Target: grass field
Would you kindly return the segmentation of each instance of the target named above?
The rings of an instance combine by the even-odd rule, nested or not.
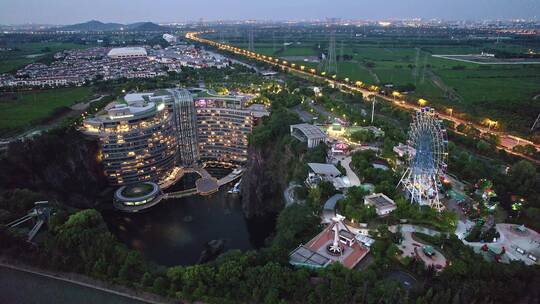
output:
[[[486,118],[497,120],[503,128],[526,132],[540,111],[540,103],[532,98],[540,93],[540,65],[490,65],[482,66],[472,63],[461,62],[432,57],[431,54],[479,54],[484,49],[495,49],[510,52],[524,52],[530,47],[505,41],[499,42],[475,42],[476,45],[463,45],[450,40],[406,39],[401,37],[360,39],[341,36],[336,38],[336,54],[352,56],[352,60],[338,61],[338,77],[370,83],[382,84],[391,83],[398,87],[411,84],[416,87],[413,97],[428,99],[432,105],[451,107],[457,111],[468,113],[479,120]],[[325,52],[328,45],[328,37],[323,35],[306,37],[287,38],[286,41],[294,43],[285,49],[278,43],[276,48],[266,40],[262,42],[254,42],[255,51],[274,56],[315,56]],[[322,64],[294,61],[307,67],[319,69]],[[231,42],[240,47],[246,48],[248,44],[241,41]]]
[[[15,130],[19,130],[29,126],[33,123],[50,117],[56,110],[62,107],[67,107],[84,100],[92,95],[92,88],[88,87],[79,87],[75,88],[68,88],[54,89],[39,91],[12,93],[0,93],[0,134]]]
[[[18,69],[26,65],[37,61],[44,57],[49,56],[59,51],[69,49],[84,48],[89,46],[71,43],[49,42],[47,43],[35,43],[13,44],[9,44],[5,46],[13,49],[13,51],[4,52],[0,52],[0,73],[10,72]],[[32,55],[40,55],[42,56],[28,57]]]

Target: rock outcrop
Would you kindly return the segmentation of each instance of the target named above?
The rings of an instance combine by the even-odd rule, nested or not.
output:
[[[10,144],[5,158],[0,161],[0,167],[4,169],[0,174],[0,183],[4,189],[16,188],[27,189],[38,192],[44,193],[74,207],[83,208],[95,207],[102,193],[107,187],[107,182],[98,159],[98,146],[96,142],[87,140],[78,132],[72,131],[59,131],[48,133],[31,140],[20,141]]]
[[[287,175],[289,171],[288,165],[293,156],[288,145],[281,145],[277,144],[275,145],[255,148],[251,146],[248,150],[248,159],[247,166],[242,179],[241,196],[242,194],[242,204],[245,215],[249,218],[279,212],[283,206],[282,196],[287,184]]]

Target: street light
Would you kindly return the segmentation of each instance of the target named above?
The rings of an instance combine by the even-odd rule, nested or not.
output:
[[[428,103],[428,101],[424,99],[423,100],[422,98],[418,100],[419,105],[424,106]]]
[[[497,127],[498,123],[497,121],[492,120],[488,118],[487,117],[484,121],[484,122],[488,127],[488,129],[491,129],[493,127],[495,129]]]

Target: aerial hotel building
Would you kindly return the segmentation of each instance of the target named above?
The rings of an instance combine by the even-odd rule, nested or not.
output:
[[[216,95],[201,90],[168,89],[145,93],[127,94],[122,102],[113,102],[94,117],[84,120],[83,133],[99,138],[105,173],[108,177],[111,185],[119,185],[150,181],[159,182],[168,176],[175,166],[190,167],[200,162],[222,165],[239,165],[247,161],[248,137],[252,130],[255,116],[268,115],[267,110],[244,108],[247,97],[239,95],[234,96]]]
[[[83,126],[83,133],[99,138],[101,150],[101,156],[105,173],[111,185],[120,185],[148,181],[157,181],[171,171],[175,164],[177,140],[173,117],[164,104],[135,99],[128,99],[124,102],[113,102],[94,117],[85,120]]]
[[[211,95],[205,92],[202,94],[195,94],[194,99],[197,121],[198,146],[200,155],[199,156],[200,160],[204,162],[214,162],[218,164],[240,164],[247,161],[248,137],[252,130],[254,122],[253,110],[248,109],[244,107],[245,98],[242,96],[227,96]]]

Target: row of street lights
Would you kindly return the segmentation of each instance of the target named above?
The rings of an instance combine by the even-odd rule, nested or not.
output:
[[[307,71],[314,76],[323,78],[328,81],[339,82],[337,79],[337,75],[334,74],[330,76],[325,71],[318,73],[316,69],[307,67],[303,65],[298,65],[294,63],[290,63],[283,59],[280,63],[280,59],[246,50],[225,44],[198,37],[201,32],[190,32],[186,34],[186,38],[194,40],[202,43],[206,43],[219,48],[243,55],[275,65],[281,66],[282,69],[291,68],[305,73]],[[379,91],[379,87],[375,85],[367,85],[361,81],[354,81],[352,88],[350,85],[352,81],[348,78],[344,78],[342,84],[354,90],[363,89],[376,93]],[[498,128],[498,122],[487,118],[482,123],[487,126],[489,130]],[[403,99],[404,95],[397,91],[393,91],[391,95],[393,96],[395,100],[400,100],[404,103]],[[425,98],[420,98],[417,102],[422,107],[426,106],[429,102]],[[446,113],[453,117],[453,108],[447,108]]]

